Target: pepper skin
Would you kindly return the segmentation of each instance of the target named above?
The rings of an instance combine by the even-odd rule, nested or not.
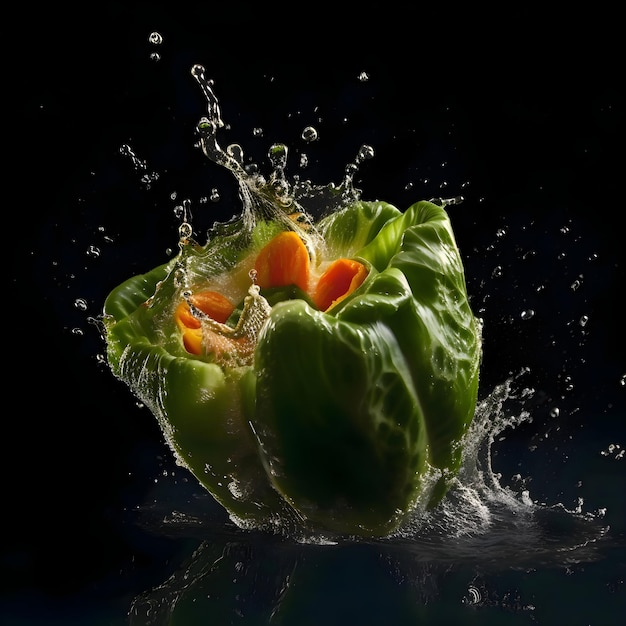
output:
[[[473,417],[477,398],[481,352],[481,328],[469,305],[462,262],[446,209],[422,200],[402,212],[387,203],[357,201],[321,219],[309,232],[293,220],[260,220],[248,231],[237,221],[219,227],[203,247],[192,241],[181,243],[179,256],[146,274],[133,277],[112,291],[105,303],[103,315],[108,362],[112,370],[155,415],[175,456],[241,525],[300,524],[308,529],[350,536],[385,536],[395,531],[412,511],[437,505],[460,467],[463,437]]]

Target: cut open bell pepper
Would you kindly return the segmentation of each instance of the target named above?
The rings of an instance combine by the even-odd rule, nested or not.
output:
[[[234,306],[224,295],[212,290],[204,290],[187,296],[175,309],[174,318],[181,331],[185,348],[188,352],[198,355],[208,352],[221,355],[225,352],[243,350],[246,337],[237,338],[239,342],[234,344],[230,327],[220,327],[213,324],[206,328],[202,328],[202,318],[224,325],[234,311]],[[282,231],[261,249],[254,262],[253,279],[260,287],[269,288],[295,286],[308,293],[312,279],[309,272],[310,264],[309,253],[302,239],[294,231]],[[313,301],[318,308],[325,311],[348,296],[363,282],[368,272],[366,266],[353,259],[342,258],[335,260],[314,284]],[[198,312],[195,316],[192,307]]]
[[[402,212],[387,203],[355,201],[304,229],[292,220],[259,219],[249,231],[241,221],[214,233],[204,245],[182,245],[178,257],[146,274],[130,279],[112,291],[104,305],[104,322],[109,366],[154,413],[178,461],[187,467],[241,525],[270,526],[297,524],[324,532],[364,536],[383,536],[395,531],[414,510],[435,506],[445,493],[460,465],[463,439],[475,411],[481,353],[480,325],[469,306],[463,267],[447,212],[442,206],[420,201]]]

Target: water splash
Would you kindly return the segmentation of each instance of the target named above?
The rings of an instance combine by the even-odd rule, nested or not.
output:
[[[133,148],[128,144],[123,144],[120,146],[119,153],[123,156],[129,158],[133,166],[134,170],[140,174],[140,180],[146,189],[150,189],[153,183],[159,180],[159,173],[155,171],[149,171],[147,161],[139,157]]]
[[[287,228],[293,228],[293,215],[305,216],[300,220],[312,225],[311,214],[320,217],[322,212],[332,212],[360,198],[360,190],[354,186],[354,178],[362,163],[374,157],[374,149],[368,145],[361,145],[353,162],[346,165],[342,184],[315,185],[309,180],[303,180],[294,175],[291,180],[286,175],[289,151],[287,146],[277,142],[270,147],[267,155],[272,168],[270,176],[265,178],[256,164],[244,165],[244,151],[240,145],[234,143],[223,149],[217,141],[217,134],[224,126],[220,105],[213,88],[213,81],[207,78],[203,65],[195,64],[190,71],[199,85],[205,98],[207,109],[196,126],[202,152],[212,161],[229,170],[235,177],[239,185],[239,192],[242,205],[243,229],[253,230],[257,218],[266,218],[283,221]],[[318,140],[318,130],[309,126],[303,130],[302,137],[305,142],[310,143]],[[449,201],[454,203],[459,199]]]
[[[224,511],[192,481],[182,483],[173,475],[159,480],[148,504],[135,510],[136,521],[160,535],[203,539],[206,535],[253,541],[277,541],[287,545],[312,546],[344,546],[364,544],[377,546],[393,559],[407,559],[438,563],[480,563],[485,567],[506,565],[513,568],[524,568],[533,563],[565,565],[594,560],[604,542],[608,541],[609,528],[604,519],[604,510],[584,512],[582,500],[572,509],[561,503],[548,504],[537,502],[523,480],[514,481],[516,488],[502,484],[502,477],[494,470],[492,458],[495,450],[511,431],[533,421],[532,412],[526,407],[532,403],[536,391],[522,385],[524,371],[500,384],[477,405],[475,417],[463,443],[463,456],[461,468],[445,498],[435,509],[428,511],[416,510],[396,533],[384,538],[370,539],[303,531],[302,526],[289,519],[270,519],[263,525],[245,524],[236,518],[224,519]],[[624,453],[617,446],[604,454]]]

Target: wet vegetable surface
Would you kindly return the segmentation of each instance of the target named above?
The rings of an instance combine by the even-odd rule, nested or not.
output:
[[[279,524],[286,520],[340,534],[385,535],[397,528],[411,509],[436,505],[460,465],[462,438],[473,416],[477,397],[481,344],[480,327],[469,306],[462,263],[446,209],[430,202],[418,202],[402,212],[387,203],[358,201],[303,227],[294,219],[259,220],[251,230],[237,221],[217,227],[204,247],[191,240],[181,242],[180,254],[169,263],[125,282],[109,295],[104,308],[109,366],[153,412],[177,457],[240,523]]]

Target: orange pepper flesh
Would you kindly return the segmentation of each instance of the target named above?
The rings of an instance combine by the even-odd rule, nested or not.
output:
[[[187,301],[182,301],[178,306],[174,314],[175,319],[183,334],[183,341],[186,351],[198,355],[202,353],[202,333],[200,320],[193,316]],[[190,300],[193,305],[216,321],[224,324],[234,310],[234,305],[224,296],[218,292],[207,290],[191,295]]]
[[[261,249],[255,261],[256,283],[262,288],[267,288],[294,285],[309,293],[310,279],[310,259],[308,251],[301,238],[293,230],[280,233]],[[366,266],[359,262],[348,258],[340,258],[331,263],[319,279],[311,295],[314,303],[318,309],[325,311],[345,298],[361,285],[368,273]],[[198,355],[202,353],[203,333],[200,320],[193,316],[187,301],[181,301],[174,314],[175,319],[183,334],[183,345],[188,352]],[[190,300],[194,306],[218,322],[225,323],[234,310],[233,304],[224,296],[217,291],[205,290],[191,296]],[[207,338],[209,349],[220,353],[234,347],[237,341],[220,339],[216,336]]]
[[[202,332],[200,328],[196,329],[188,329],[183,331],[183,344],[186,351],[192,354],[198,355],[202,354],[202,338],[203,340]]]
[[[310,258],[308,251],[301,238],[294,231],[284,231],[275,236],[260,252],[257,257],[254,268],[257,272],[256,279],[257,283],[261,288],[265,288],[295,285],[304,291],[308,291]]]
[[[361,285],[367,275],[368,271],[366,267],[360,262],[346,258],[340,258],[333,262],[322,275],[317,284],[313,299],[316,305],[320,310],[325,311],[335,304],[341,301]]]

